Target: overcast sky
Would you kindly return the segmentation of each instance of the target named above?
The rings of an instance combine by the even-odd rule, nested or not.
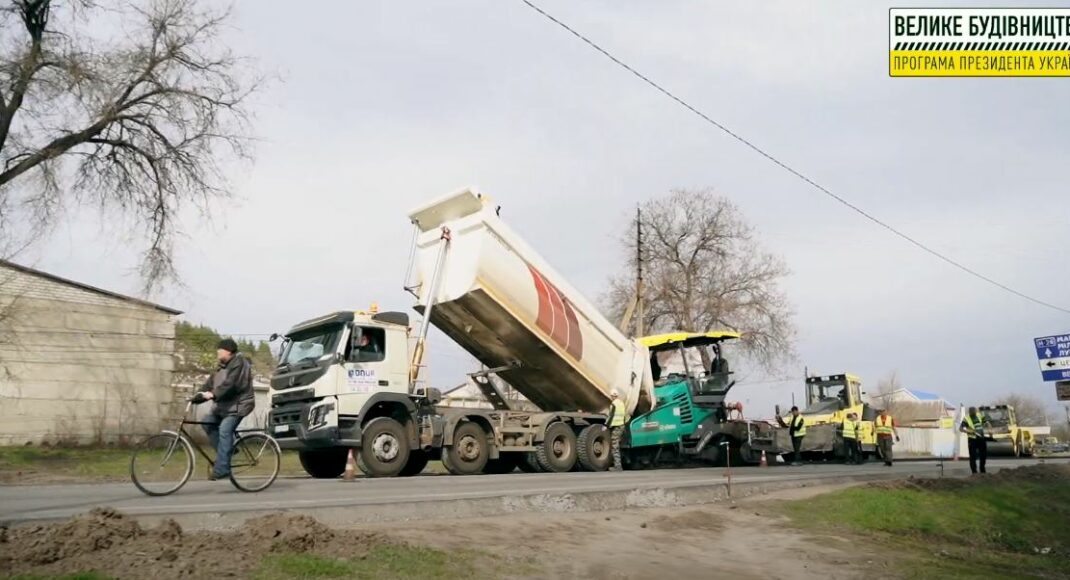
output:
[[[186,311],[185,318],[230,333],[269,333],[324,312],[378,304],[411,312],[412,299],[401,290],[410,236],[408,209],[468,184],[496,196],[503,218],[584,294],[594,300],[623,259],[616,242],[636,203],[679,187],[712,187],[739,205],[769,251],[782,255],[793,271],[785,285],[797,313],[799,362],[791,381],[740,384],[732,394],[762,415],[801,392],[802,365],[818,373],[854,372],[875,392],[877,381],[896,369],[907,387],[941,393],[952,402],[981,403],[1011,390],[1036,394],[1056,408],[1053,386],[1041,382],[1031,338],[1070,331],[1070,315],[1049,311],[966,276],[861,218],[699,120],[516,0],[319,2],[312,11],[284,1],[237,1],[231,44],[281,79],[259,96],[255,129],[261,140],[255,165],[233,174],[241,202],[217,209],[212,224],[190,219],[179,263],[186,287],[169,291],[159,300]],[[889,79],[887,44],[888,5],[876,2],[582,2],[538,0],[548,10],[685,99],[839,194],[951,257],[1040,299],[1070,305],[1070,263],[1063,235],[1069,231],[1070,79]],[[45,270],[116,290],[131,291],[139,284],[130,271],[137,261],[107,227],[79,216],[29,259]],[[431,347],[432,378],[436,387],[457,384],[472,363],[440,334]]]

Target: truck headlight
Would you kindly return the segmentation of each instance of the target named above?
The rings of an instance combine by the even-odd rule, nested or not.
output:
[[[309,423],[309,431],[324,426],[328,423],[328,420],[335,407],[334,403],[327,403],[312,408],[309,412],[308,425]]]

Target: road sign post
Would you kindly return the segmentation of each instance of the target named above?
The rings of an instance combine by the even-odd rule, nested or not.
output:
[[[1036,338],[1034,341],[1041,372],[1044,381],[1070,381],[1070,333],[1067,334]]]
[[[1070,401],[1070,380],[1066,381],[1059,381],[1055,383],[1057,400],[1062,401]],[[1068,416],[1068,420],[1070,420],[1070,416]]]

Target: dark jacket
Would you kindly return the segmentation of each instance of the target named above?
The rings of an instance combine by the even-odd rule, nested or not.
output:
[[[201,392],[212,391],[214,399],[214,406],[213,413],[220,416],[235,415],[242,417],[249,415],[253,411],[255,404],[255,400],[252,382],[252,371],[250,361],[240,353],[235,353],[227,363],[220,363],[218,370],[211,376],[201,388]]]

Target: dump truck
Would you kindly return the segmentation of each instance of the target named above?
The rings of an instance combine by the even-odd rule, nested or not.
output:
[[[804,458],[810,460],[844,459],[846,455],[842,434],[840,428],[848,413],[854,413],[859,417],[861,428],[859,435],[864,459],[879,453],[876,443],[875,420],[878,411],[863,400],[861,379],[849,373],[812,376],[805,378],[806,400],[804,408],[800,410],[806,426],[806,434],[803,439],[801,451]],[[778,426],[770,433],[752,438],[751,445],[753,449],[776,455],[784,455],[794,452],[787,427]],[[779,404],[776,408],[776,415],[782,415]]]
[[[1009,405],[992,405],[977,407],[984,418],[985,434],[988,441],[987,448],[989,455],[996,455],[1020,457],[1034,455],[1036,444],[1032,431],[1019,425],[1014,407]]]
[[[408,215],[416,231],[409,265],[413,280],[405,286],[417,299],[416,308],[423,320],[415,334],[404,312],[340,311],[299,323],[285,333],[279,364],[271,379],[272,396],[268,427],[284,449],[297,449],[304,469],[313,477],[334,478],[344,471],[349,450],[353,448],[362,471],[375,477],[419,474],[430,459],[439,459],[452,474],[503,473],[517,468],[553,472],[608,469],[612,458],[606,421],[612,392],[617,391],[631,414],[643,414],[655,405],[648,347],[626,336],[606,319],[500,219],[490,199],[467,188],[416,209]],[[429,326],[435,326],[487,367],[472,375],[493,409],[450,408],[441,405],[441,392],[424,384],[421,373]],[[481,380],[494,373],[538,407],[539,412],[511,409],[509,400],[496,390],[497,381]]]

